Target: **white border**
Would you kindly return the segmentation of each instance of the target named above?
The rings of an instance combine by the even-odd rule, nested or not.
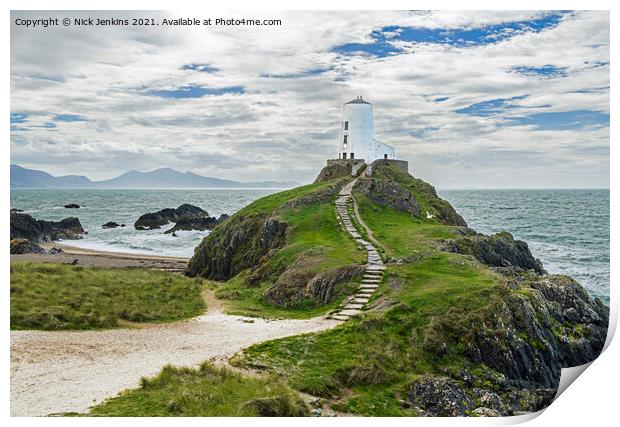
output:
[[[618,221],[619,215],[617,194],[611,191],[611,316],[607,350],[587,370],[587,374],[580,377],[539,417],[519,417],[495,419],[447,418],[432,419],[414,418],[395,419],[355,418],[319,418],[287,420],[283,419],[234,419],[228,418],[208,419],[141,419],[137,422],[153,425],[202,425],[213,423],[222,426],[245,424],[279,426],[293,422],[297,425],[337,424],[347,426],[367,426],[388,422],[392,425],[495,425],[513,424],[531,419],[529,425],[546,426],[550,423],[569,426],[610,425],[616,417],[617,393],[616,389],[619,379],[620,347],[616,341],[610,341],[617,324],[618,307],[617,270],[613,265],[617,263]],[[528,0],[499,2],[478,0],[465,2],[439,0],[435,1],[406,1],[384,0],[377,2],[362,0],[347,3],[323,0],[298,1],[293,4],[290,0],[270,0],[258,2],[233,0],[199,4],[194,0],[161,1],[97,0],[88,1],[66,0],[45,1],[41,0],[4,1],[6,6],[2,30],[3,53],[2,58],[4,79],[2,116],[4,125],[2,152],[5,166],[2,170],[3,185],[1,191],[6,204],[2,214],[6,225],[2,229],[1,241],[8,241],[8,214],[10,202],[9,181],[9,151],[10,73],[10,10],[42,9],[75,10],[189,10],[193,12],[249,9],[256,10],[294,9],[301,10],[331,10],[450,9],[487,10],[588,9],[611,10],[611,23],[617,22],[618,7],[614,8],[612,1],[560,1]],[[11,425],[133,425],[137,421],[132,419],[9,418],[9,301],[9,263],[8,245],[6,245],[4,259],[0,266],[2,270],[4,296],[1,300],[3,317],[2,377],[4,386],[2,390],[2,414]],[[615,168],[618,162],[618,151],[612,143],[610,148],[611,182],[618,183],[619,175]],[[611,44],[616,47],[617,33],[612,24],[611,29]],[[616,121],[611,119],[611,139],[616,133]],[[614,87],[612,83],[611,111],[614,118]],[[611,61],[615,66],[613,49]],[[613,70],[610,79],[614,80]]]

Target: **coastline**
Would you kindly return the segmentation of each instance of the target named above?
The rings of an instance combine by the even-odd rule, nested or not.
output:
[[[158,255],[146,255],[113,251],[106,251],[76,247],[69,244],[58,242],[46,242],[40,244],[46,251],[54,247],[62,249],[64,251],[57,254],[11,254],[11,261],[36,262],[45,262],[68,263],[92,267],[131,268],[146,268],[162,270],[174,272],[183,272],[190,258]]]

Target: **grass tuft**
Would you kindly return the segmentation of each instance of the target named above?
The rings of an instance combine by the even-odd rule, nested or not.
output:
[[[121,321],[136,322],[164,322],[190,318],[203,312],[207,308],[201,295],[203,281],[163,272],[133,269],[91,268],[61,264],[11,262],[10,288],[11,292],[11,329],[77,330],[111,328],[118,327]]]

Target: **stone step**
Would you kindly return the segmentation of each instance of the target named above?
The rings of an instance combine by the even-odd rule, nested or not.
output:
[[[346,316],[353,316],[361,313],[361,310],[357,309],[344,309],[340,311],[339,310],[338,314]]]
[[[347,315],[335,314],[329,317],[332,319],[333,319],[341,321],[345,321],[349,320],[350,316]]]
[[[376,289],[379,287],[379,283],[363,283],[360,285],[360,289]]]
[[[345,310],[352,309],[357,310],[361,310],[364,304],[358,303],[348,303],[344,308]]]
[[[369,301],[370,297],[371,296],[365,295],[363,296],[361,296],[357,297],[357,296],[351,301],[352,303],[365,304]]]

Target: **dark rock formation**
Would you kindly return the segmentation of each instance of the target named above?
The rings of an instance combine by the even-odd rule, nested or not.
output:
[[[339,284],[348,282],[355,278],[361,278],[365,269],[360,265],[349,265],[315,275],[307,284],[305,290],[305,294],[318,301],[323,304],[329,303],[337,294],[337,287]]]
[[[14,239],[10,241],[10,254],[26,254],[30,253],[41,254],[45,253],[45,250],[40,246],[35,243],[30,242],[24,239]]]
[[[199,207],[188,204],[184,204],[176,208],[168,208],[152,213],[148,213],[141,216],[134,224],[135,230],[156,229],[171,222],[176,222],[181,219],[191,219],[207,217],[208,213]]]
[[[220,215],[217,220],[219,224],[220,223],[223,222],[229,218],[229,215],[225,213],[224,213]]]
[[[343,181],[338,181],[305,195],[290,199],[282,205],[269,212],[255,213],[246,214],[242,211],[227,219],[200,243],[188,265],[187,274],[191,276],[199,275],[214,280],[227,280],[245,269],[250,268],[256,269],[261,263],[264,257],[285,244],[288,223],[278,217],[277,210],[284,208],[296,208],[300,206],[316,203],[331,203],[341,187]],[[255,274],[254,281],[259,280],[260,276]]]
[[[424,415],[439,416],[447,417],[452,416],[466,416],[473,407],[473,403],[470,397],[466,394],[461,386],[454,380],[449,377],[426,377],[413,382],[409,387],[407,395],[407,400]]]
[[[454,349],[464,357],[464,366],[471,364],[485,370],[474,375],[470,371],[446,372],[449,376],[429,377],[414,382],[409,386],[408,400],[421,414],[435,416],[473,415],[486,416],[511,415],[517,412],[533,412],[548,406],[552,400],[558,385],[562,368],[581,365],[595,359],[601,352],[605,342],[609,318],[609,309],[600,300],[591,298],[585,289],[569,277],[558,275],[542,275],[516,267],[501,267],[495,269],[506,281],[487,309],[484,318],[458,332],[455,341],[448,341],[447,347]],[[432,323],[435,331],[442,328],[441,323]]]
[[[279,247],[284,244],[286,231],[288,224],[274,217],[265,220],[262,215],[253,215],[243,216],[235,215],[227,220],[222,226],[205,238],[197,248],[188,266],[187,274],[191,276],[200,275],[207,278],[217,280],[226,280],[234,276],[244,269],[258,265],[261,258],[271,250]]]
[[[64,219],[58,222],[54,221],[37,220],[28,214],[18,213],[11,213],[10,220],[10,239],[25,239],[32,242],[42,242],[63,239],[79,239],[83,237],[84,231],[78,218],[73,217]]]
[[[439,198],[434,187],[428,183],[420,179],[415,178],[400,168],[392,166],[388,163],[377,162],[373,169],[373,179],[383,181],[394,181],[414,196],[417,200],[424,199],[427,204],[428,213],[444,224],[448,225],[463,226],[467,225],[464,220],[447,201]],[[427,212],[421,212],[421,216],[425,217]]]
[[[360,179],[356,185],[355,189],[373,201],[379,204],[390,207],[396,210],[407,213],[416,218],[420,218],[421,213],[421,209],[414,196],[408,191],[402,187],[395,181],[383,181],[371,179]]]
[[[80,207],[80,205],[73,203],[68,204],[64,205],[64,208],[73,209],[79,209]]]
[[[303,257],[280,274],[276,282],[267,289],[264,295],[266,300],[275,305],[286,308],[296,308],[309,299],[317,304],[327,304],[343,292],[340,286],[350,282],[353,278],[359,278],[363,275],[364,269],[362,265],[350,265],[327,271],[317,273],[305,267],[306,261]]]
[[[506,232],[501,232],[494,235],[488,236],[477,234],[462,238],[446,242],[445,249],[450,252],[463,254],[472,256],[482,263],[494,267],[505,267],[516,266],[525,269],[531,269],[540,274],[546,273],[541,262],[532,255],[526,242],[514,239],[510,233]]]
[[[102,225],[102,228],[116,228],[121,226],[121,225],[115,222],[110,221]]]
[[[14,212],[17,213],[24,212],[24,210],[23,209],[13,208],[9,211],[12,213]]]
[[[64,252],[62,248],[58,248],[54,247],[50,249],[49,248],[48,254],[53,255],[59,254]]]
[[[229,217],[225,214],[222,214],[219,219],[212,217],[204,217],[194,218],[188,217],[180,218],[173,227],[164,232],[167,234],[170,234],[180,230],[197,230],[201,231],[206,230],[211,230],[222,221],[226,220]]]

